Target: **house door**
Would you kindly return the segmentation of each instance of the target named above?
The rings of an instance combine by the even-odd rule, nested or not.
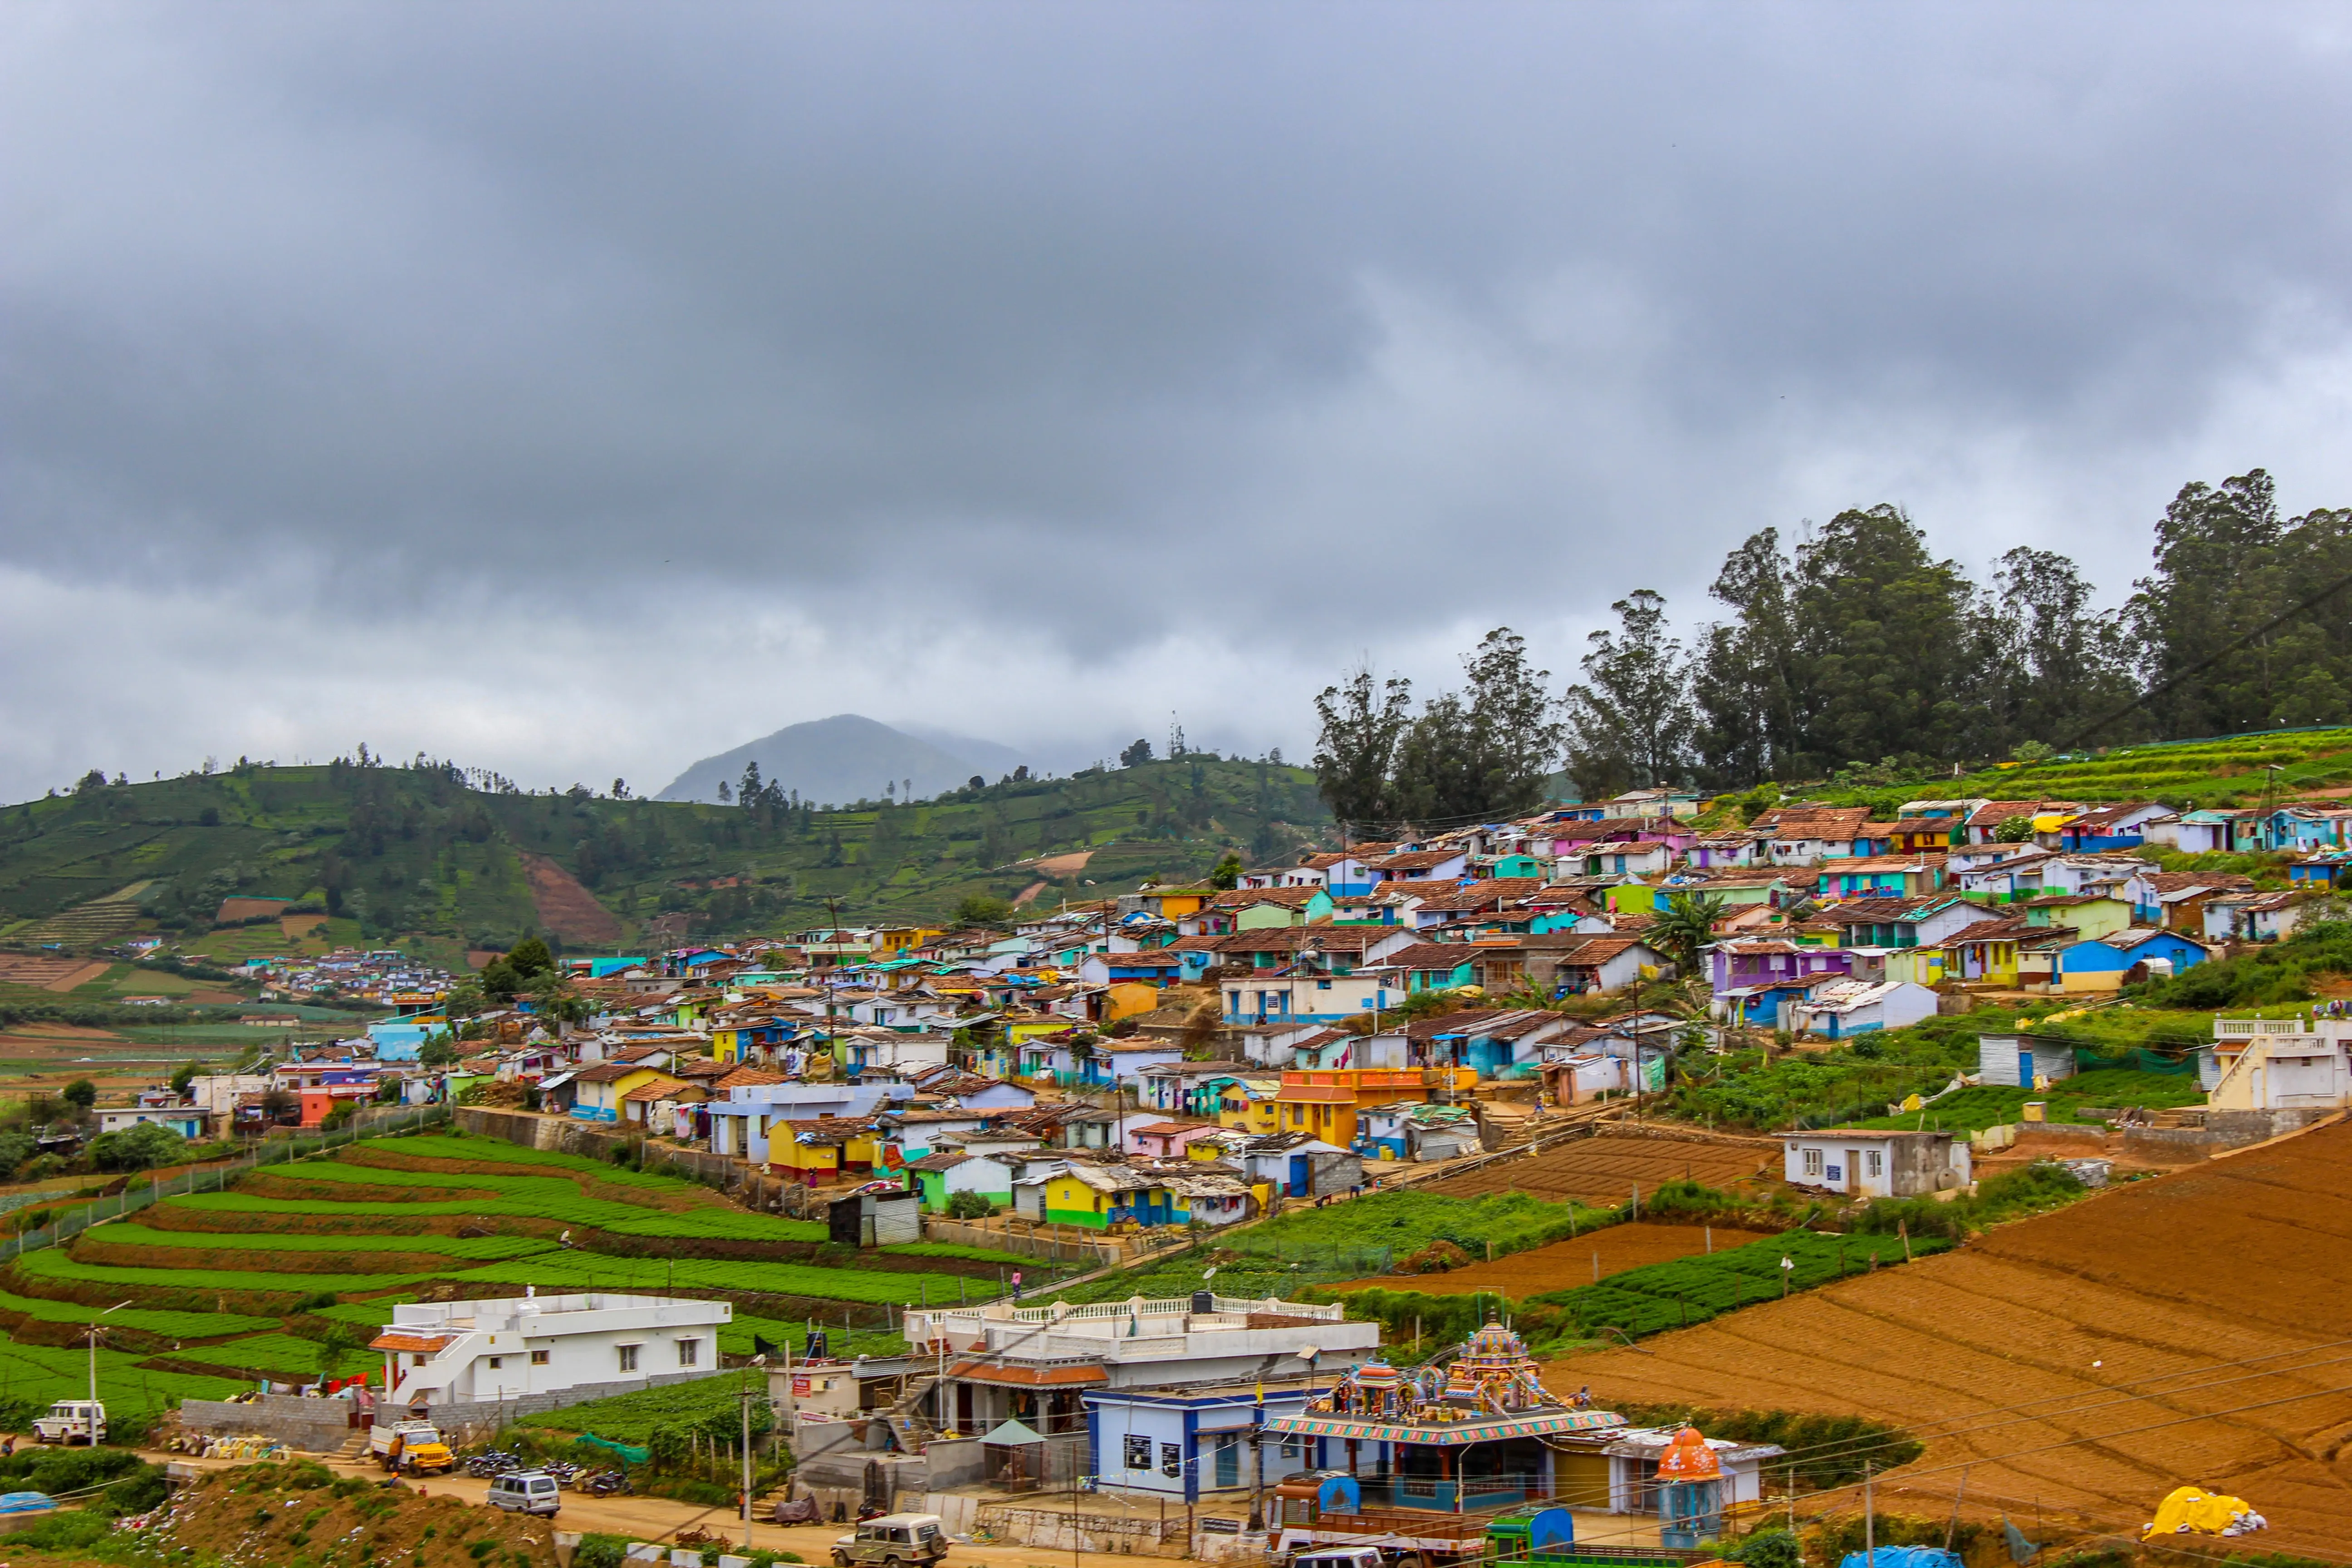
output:
[[[2019,1087],[2032,1089],[2035,1083],[2034,1058],[2031,1051],[2021,1049],[2018,1056]]]
[[[1288,1185],[1288,1194],[1294,1196],[1308,1196],[1310,1179],[1309,1158],[1304,1154],[1293,1154],[1290,1159],[1290,1171]]]
[[[1611,1460],[1607,1455],[1597,1452],[1559,1451],[1554,1454],[1557,1503],[1568,1508],[1606,1511],[1611,1506]]]
[[[1241,1483],[1240,1466],[1241,1445],[1239,1434],[1226,1433],[1217,1436],[1214,1456],[1214,1485],[1218,1489],[1236,1489]]]
[[[1848,1148],[1844,1151],[1845,1174],[1844,1191],[1858,1194],[1863,1191],[1860,1166],[1862,1155],[1859,1150]]]

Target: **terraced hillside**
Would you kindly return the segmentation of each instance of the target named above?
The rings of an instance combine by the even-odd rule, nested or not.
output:
[[[319,1342],[335,1323],[365,1331],[389,1320],[392,1305],[425,1295],[467,1297],[585,1289],[689,1293],[729,1300],[739,1309],[721,1350],[749,1354],[756,1334],[779,1343],[811,1318],[878,1330],[894,1307],[950,1300],[984,1300],[997,1292],[1001,1267],[1024,1260],[916,1247],[845,1255],[828,1245],[823,1226],[746,1210],[704,1187],[669,1176],[459,1133],[425,1133],[362,1142],[323,1157],[262,1168],[226,1192],[170,1194],[137,1215],[16,1258],[0,1279],[0,1330],[24,1345],[77,1343],[100,1309],[126,1300],[134,1304],[104,1318],[107,1343],[151,1373],[296,1380],[320,1372]],[[337,1372],[363,1371],[373,1358],[344,1355]]]
[[[1571,1357],[1549,1369],[1555,1386],[1590,1382],[1601,1402],[1856,1415],[1904,1428],[1927,1444],[1923,1458],[1880,1479],[1879,1508],[1940,1518],[1951,1510],[1965,1474],[1970,1509],[2108,1530],[2137,1528],[2164,1494],[2186,1480],[2248,1498],[2272,1523],[2259,1547],[2336,1560],[2352,1534],[2352,1401],[2343,1345],[2352,1339],[2352,1125],[2338,1124],[2103,1194],[2053,1213],[1998,1228],[1951,1253],[1832,1284],[1624,1349]]]
[[[1267,855],[1309,837],[1328,820],[1307,773],[1276,763],[1192,757],[1060,779],[1008,781],[910,805],[860,803],[837,809],[770,801],[750,808],[600,797],[584,789],[530,795],[445,765],[241,766],[226,773],[89,788],[0,809],[0,938],[95,942],[139,928],[200,934],[229,897],[283,899],[353,923],[365,940],[409,932],[466,942],[504,942],[534,926],[580,944],[624,941],[658,915],[694,931],[776,931],[822,922],[829,896],[858,921],[941,918],[966,894],[1084,898],[1143,879],[1199,876],[1230,846]]]
[[[1923,773],[1914,780],[1873,777],[1800,791],[1805,798],[1845,804],[1888,806],[1916,795],[1934,798],[2052,799],[2095,801],[2159,799],[2179,805],[2254,804],[2269,790],[2282,795],[2352,787],[2352,728],[2284,730],[2233,736],[2117,747],[2095,755],[2077,752],[2041,762],[1991,767],[1957,778]]]

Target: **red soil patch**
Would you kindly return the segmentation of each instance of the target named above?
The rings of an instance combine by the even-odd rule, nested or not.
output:
[[[1623,1203],[1636,1187],[1648,1194],[1667,1181],[1689,1179],[1714,1187],[1727,1187],[1780,1164],[1778,1145],[1703,1142],[1664,1138],[1605,1136],[1575,1141],[1528,1158],[1500,1161],[1466,1174],[1422,1184],[1418,1189],[1461,1198],[1519,1190],[1551,1202],[1571,1197],[1591,1204]]]
[[[596,944],[618,942],[623,930],[620,921],[596,900],[588,889],[555,862],[544,857],[527,853],[520,855],[541,924],[566,942]]]
[[[2088,1529],[2136,1531],[2165,1494],[2186,1480],[2249,1499],[2271,1521],[2258,1550],[2336,1553],[2352,1535],[2352,1383],[2340,1358],[2352,1333],[2352,1126],[2341,1123],[2110,1191],[2054,1213],[2000,1227],[1958,1250],[1732,1313],[1696,1328],[1553,1363],[1552,1386],[1590,1381],[1601,1401],[1852,1414],[1906,1428],[1927,1443],[1923,1458],[1879,1478],[1879,1508],[1937,1517],[1950,1510],[1965,1468],[1969,1512],[2032,1516]],[[1801,1515],[1858,1500],[1843,1494],[1799,1504]]]
[[[1602,1227],[1587,1236],[1442,1273],[1385,1276],[1352,1281],[1333,1288],[1345,1290],[1374,1287],[1433,1294],[1499,1293],[1513,1299],[1588,1284],[1628,1269],[1706,1252],[1710,1247],[1726,1250],[1756,1239],[1756,1233],[1717,1226],[1710,1235],[1705,1226],[1637,1223]]]
[[[1064,854],[1041,858],[1034,863],[1034,869],[1055,878],[1074,875],[1085,868],[1095,851],[1088,850]]]

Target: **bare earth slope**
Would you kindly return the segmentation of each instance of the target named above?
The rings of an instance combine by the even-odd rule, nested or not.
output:
[[[1604,1403],[1692,1402],[1706,1406],[1855,1413],[1907,1428],[1928,1441],[1926,1455],[1880,1485],[1881,1510],[1938,1515],[1949,1510],[1965,1466],[1971,1507],[2135,1531],[2172,1487],[2189,1481],[2247,1497],[2272,1522],[2261,1547],[2342,1554],[2352,1541],[2352,1468],[2340,1452],[2352,1429],[2352,1125],[2341,1123],[2101,1194],[2057,1213],[2003,1227],[1953,1253],[1853,1279],[1623,1349],[1576,1357],[1552,1369],[1561,1384],[1589,1382]]]

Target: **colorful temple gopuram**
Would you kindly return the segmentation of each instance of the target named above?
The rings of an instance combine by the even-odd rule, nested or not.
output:
[[[1760,1465],[1781,1452],[1776,1447],[1710,1441],[1689,1428],[1633,1428],[1619,1414],[1591,1408],[1587,1395],[1564,1400],[1546,1388],[1521,1337],[1498,1322],[1476,1330],[1451,1359],[1407,1371],[1377,1360],[1360,1366],[1301,1412],[1265,1422],[1265,1440],[1303,1446],[1306,1468],[1273,1489],[1265,1510],[1270,1548],[1281,1552],[1363,1544],[1433,1565],[1480,1556],[1489,1525],[1507,1515],[1535,1510],[1553,1539],[1573,1539],[1571,1511],[1657,1516],[1679,1546],[1697,1529],[1718,1528],[1722,1504],[1759,1496]]]

